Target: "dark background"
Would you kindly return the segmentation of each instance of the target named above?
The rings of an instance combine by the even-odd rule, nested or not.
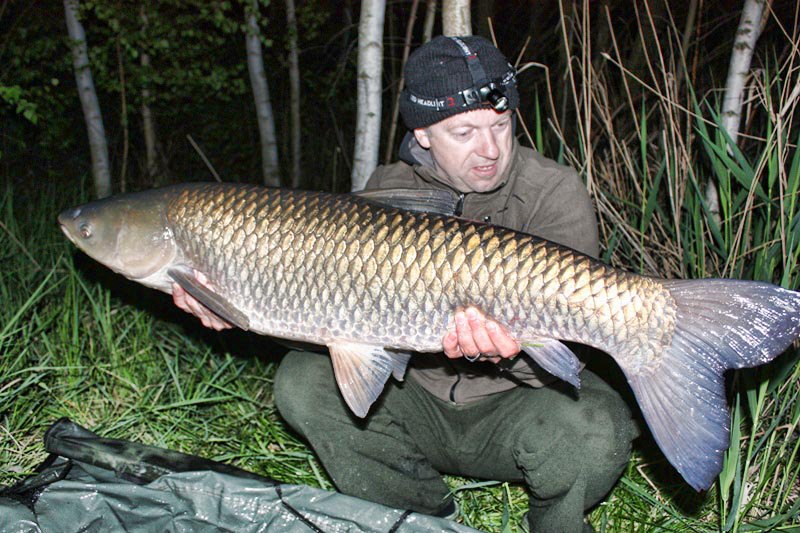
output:
[[[102,109],[117,193],[127,131],[126,189],[131,190],[174,181],[212,179],[210,174],[187,140],[189,134],[196,140],[225,181],[260,181],[260,156],[257,125],[247,71],[243,26],[245,8],[241,2],[182,0],[143,2],[98,0],[81,2],[81,19],[87,34],[92,72]],[[563,15],[557,1],[483,1],[472,1],[474,33],[489,36],[487,17],[491,17],[497,43],[510,59],[547,64],[555,112],[549,108],[547,74],[542,67],[529,68],[520,75],[523,118],[535,124],[537,103],[543,118],[550,112],[559,114],[568,136],[574,104],[566,71],[568,57],[578,66],[590,43],[590,61],[612,79],[608,86],[620,90],[608,100],[624,98],[619,69],[607,64],[603,52],[619,58],[631,74],[645,78],[660,68],[659,49],[667,65],[686,62],[691,84],[699,98],[715,98],[723,86],[743,0],[702,0],[685,52],[675,49],[686,24],[689,2],[653,0],[646,3],[629,0],[562,2]],[[0,98],[0,162],[2,173],[18,183],[49,179],[87,183],[90,160],[86,132],[74,80],[62,4],[55,1],[1,1],[0,6],[0,88],[18,87],[18,97]],[[301,78],[302,188],[348,190],[353,146],[356,97],[355,88],[359,2],[314,0],[297,3]],[[272,1],[259,6],[265,65],[275,117],[283,175],[289,176],[289,81],[287,69],[287,35],[284,2]],[[384,30],[384,80],[383,135],[380,157],[383,162],[392,104],[396,96],[411,1],[388,2]],[[145,170],[140,104],[143,88],[149,88],[159,143],[159,174],[151,177]],[[774,18],[769,19],[758,46],[755,69],[767,54],[779,60],[786,40]],[[794,0],[774,1],[773,14],[788,30],[796,25]],[[575,31],[584,9],[588,9],[591,43],[577,42]],[[421,43],[425,2],[420,2],[412,47]],[[139,57],[144,50],[151,56],[151,69],[142,69]],[[142,27],[140,4],[147,14],[148,27]],[[23,108],[35,115],[35,124],[23,114]],[[649,97],[634,87],[633,98]],[[439,15],[434,35],[442,33]],[[545,135],[544,146],[553,145],[553,139]],[[405,130],[401,124],[395,145]]]

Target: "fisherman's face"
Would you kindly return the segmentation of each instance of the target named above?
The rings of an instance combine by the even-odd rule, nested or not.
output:
[[[480,109],[451,116],[426,128],[414,129],[415,138],[422,147],[430,150],[435,168],[443,179],[448,180],[450,185],[460,192],[485,192],[493,190],[505,179],[510,163],[512,148],[512,119],[510,110],[500,113],[490,109]]]

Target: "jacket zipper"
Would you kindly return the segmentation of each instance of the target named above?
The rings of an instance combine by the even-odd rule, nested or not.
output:
[[[464,208],[465,194],[463,193],[459,193],[459,196],[458,201],[454,210],[455,217],[456,216],[461,216],[463,213]]]
[[[456,403],[455,397],[456,389],[461,380],[461,374],[457,366],[451,362],[450,363],[451,366],[456,373],[457,378],[455,382],[451,386],[449,393],[449,398],[452,403]],[[459,192],[458,195],[458,201],[454,210],[455,212],[455,216],[462,216],[464,209],[465,197],[465,193]]]

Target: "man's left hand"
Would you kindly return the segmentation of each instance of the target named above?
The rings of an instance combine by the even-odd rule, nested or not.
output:
[[[453,359],[465,356],[469,359],[478,358],[496,363],[502,359],[516,356],[522,350],[519,344],[504,326],[489,318],[475,307],[469,307],[464,310],[458,310],[454,315],[455,330],[445,334],[442,341],[445,355],[449,358]]]

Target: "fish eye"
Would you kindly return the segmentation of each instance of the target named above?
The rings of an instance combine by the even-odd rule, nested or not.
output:
[[[91,237],[92,235],[92,230],[91,226],[87,223],[84,223],[79,226],[79,233],[82,238],[87,239]]]

